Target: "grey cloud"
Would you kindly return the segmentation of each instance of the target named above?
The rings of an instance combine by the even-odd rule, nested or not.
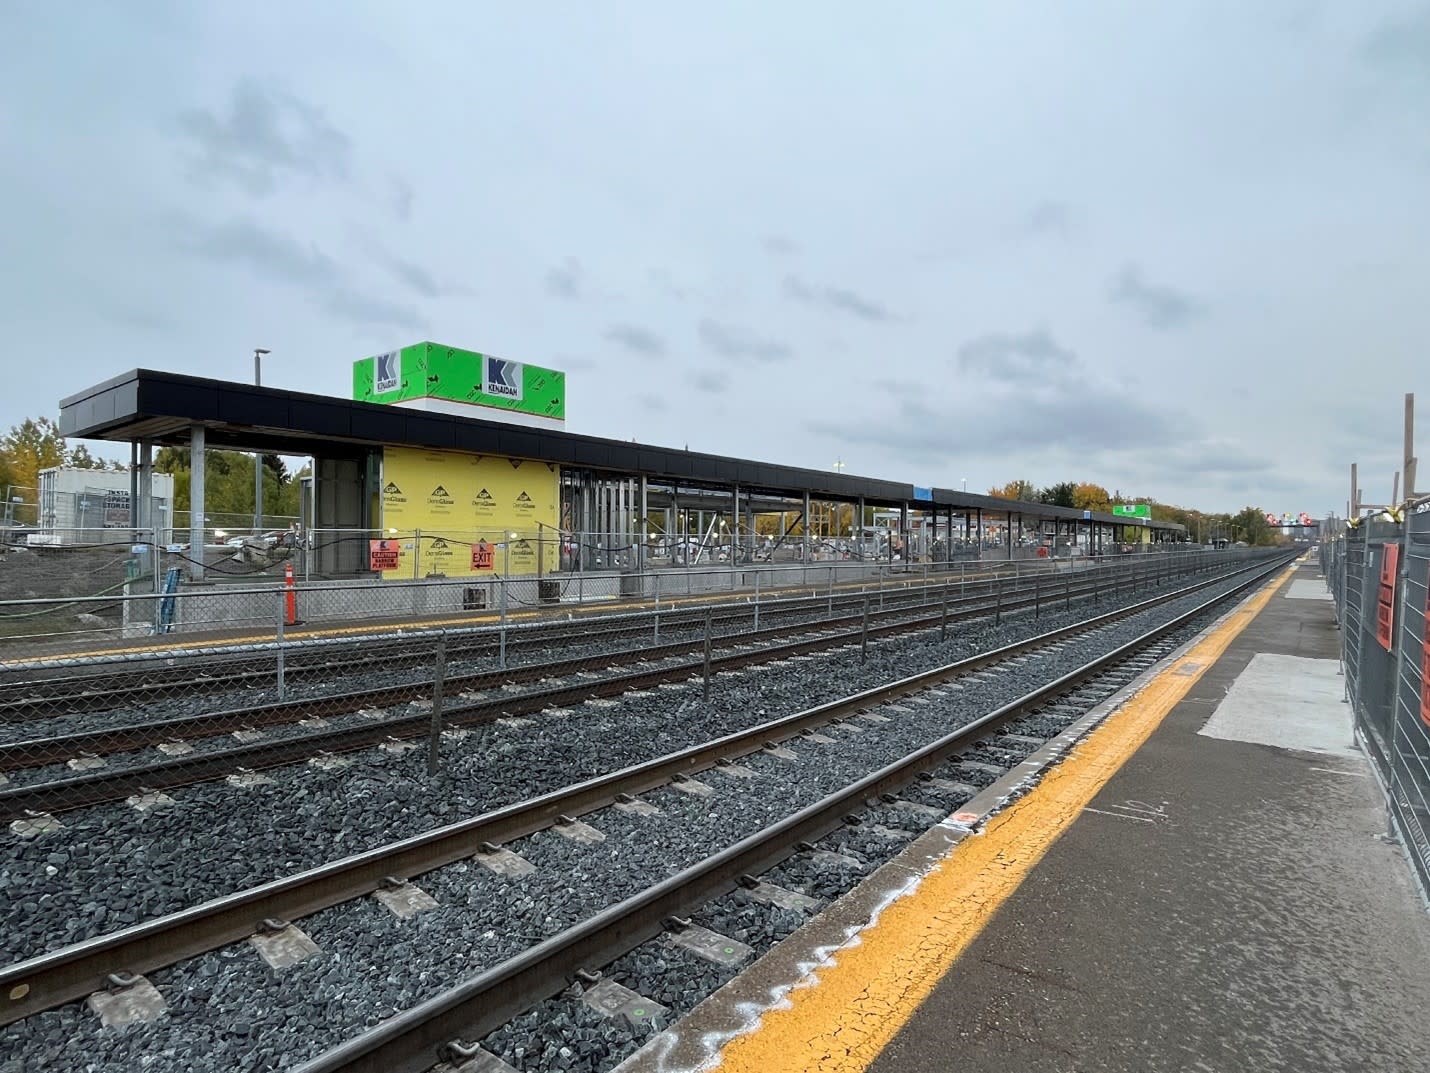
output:
[[[335,316],[357,324],[372,325],[390,325],[415,333],[421,333],[427,325],[415,308],[357,292],[344,288],[340,288],[324,296],[321,304],[324,309]]]
[[[1136,266],[1127,266],[1113,283],[1110,300],[1129,307],[1154,329],[1165,330],[1176,328],[1203,315],[1204,309],[1197,300],[1170,287],[1147,283]]]
[[[848,289],[831,287],[824,290],[825,301],[833,307],[866,320],[875,321],[886,321],[892,319],[892,315],[884,306],[863,297]]]
[[[201,176],[231,180],[255,197],[273,192],[281,176],[292,175],[320,180],[343,181],[349,176],[350,139],[330,123],[320,111],[287,94],[244,81],[236,85],[227,115],[204,109],[190,109],[179,114],[176,128],[197,153],[195,165]]]
[[[323,310],[342,319],[361,324],[390,324],[408,329],[420,329],[424,323],[414,308],[363,294],[349,283],[339,264],[313,244],[305,244],[271,231],[248,219],[237,219],[212,227],[190,222],[185,226],[193,233],[180,241],[180,247],[195,255],[215,263],[243,266],[263,279],[288,283],[308,290]]]
[[[802,303],[823,305],[835,310],[846,313],[867,321],[880,322],[892,320],[894,316],[886,307],[847,288],[833,287],[812,287],[797,277],[792,275],[786,277],[783,286],[786,296]]]
[[[1414,12],[1384,23],[1367,38],[1362,49],[1362,55],[1370,65],[1386,70],[1430,79],[1430,6],[1425,6]]]
[[[717,394],[725,392],[728,387],[726,379],[714,372],[707,371],[696,373],[692,378],[692,383],[696,390],[708,394]]]
[[[1063,235],[1070,231],[1074,222],[1074,214],[1070,205],[1060,201],[1045,201],[1034,207],[1029,213],[1025,221],[1026,229],[1031,233],[1039,235]]]
[[[662,400],[658,397],[649,393],[643,393],[636,396],[636,400],[639,406],[644,410],[648,412],[657,412],[661,410],[663,406]]]
[[[358,232],[354,238],[370,260],[379,265],[408,289],[422,298],[435,299],[447,296],[471,293],[467,288],[442,282],[424,265],[400,256],[370,234]]]
[[[257,271],[262,276],[310,286],[336,285],[343,275],[338,264],[312,244],[305,244],[268,230],[250,219],[237,219],[206,229],[201,225],[190,225],[195,234],[179,243],[183,249],[213,261],[242,264]]]
[[[652,269],[649,273],[650,282],[656,287],[677,300],[683,300],[691,295],[689,289],[676,283],[671,273],[665,269]]]
[[[1043,329],[1018,335],[994,333],[970,341],[958,349],[957,361],[960,371],[975,373],[992,380],[1010,383],[1056,379],[1061,382],[1065,374],[1078,367],[1078,359],[1075,354],[1058,344]]]
[[[917,393],[907,381],[885,381],[884,390],[895,402],[893,415],[852,424],[818,420],[806,425],[810,432],[880,447],[921,467],[972,457],[1000,458],[1008,452],[1011,414],[1016,416],[1016,428],[1035,430],[1035,443],[1023,447],[1071,453],[1084,457],[1134,448],[1168,450],[1177,448],[1194,428],[1194,420],[1141,400],[1121,385],[1103,382],[1088,372],[1078,356],[1042,329],[1021,334],[989,333],[961,346],[956,362],[968,379],[953,398],[938,399],[936,386]]]
[[[664,340],[645,329],[630,324],[617,324],[610,327],[605,334],[605,338],[635,353],[649,357],[663,356],[666,350]]]
[[[787,345],[777,341],[757,338],[740,329],[725,325],[706,317],[699,323],[698,330],[702,342],[711,350],[724,357],[736,359],[749,359],[759,362],[773,362],[789,358],[792,352]]]
[[[886,449],[899,458],[926,468],[972,457],[997,458],[1007,454],[1010,431],[1008,410],[1003,405],[979,404],[976,399],[939,408],[919,400],[903,400],[892,420],[872,420],[854,423],[817,420],[805,423],[806,429],[815,434]],[[1093,388],[1077,396],[1062,391],[1017,398],[1018,427],[1036,430],[1038,449],[1063,451],[1089,457],[1108,451],[1155,448],[1175,442],[1178,433],[1168,415],[1154,407],[1118,393]]]
[[[414,262],[391,255],[384,259],[384,265],[394,276],[419,295],[429,298],[437,298],[443,294],[443,289],[425,268]]]
[[[561,265],[554,267],[547,273],[545,284],[547,292],[555,297],[572,300],[581,298],[582,282],[582,270],[578,259],[567,257]]]
[[[794,254],[800,252],[800,246],[792,240],[781,236],[769,236],[764,239],[762,244],[764,249],[769,253],[782,256]]]
[[[389,191],[391,204],[396,217],[403,222],[409,221],[411,217],[414,198],[414,190],[410,183],[400,176],[392,175],[389,179]]]

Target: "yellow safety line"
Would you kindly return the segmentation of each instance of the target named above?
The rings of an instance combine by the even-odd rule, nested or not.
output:
[[[64,663],[107,656],[197,649],[214,650],[273,642],[274,632],[226,638],[175,640],[169,642],[0,660],[0,668],[19,663],[27,664]],[[292,640],[363,635],[399,630],[488,625],[501,621],[497,613],[470,616],[382,622],[347,627],[291,628],[285,631],[285,639]],[[613,599],[609,602],[598,602],[507,613],[507,622],[514,622],[567,615],[641,611],[657,606],[652,599],[626,604]],[[664,608],[725,603],[749,598],[754,590],[744,589],[733,592],[698,594],[662,600],[660,606]],[[761,596],[771,598],[804,593],[816,596],[830,591],[806,586],[789,586],[762,591]],[[960,575],[959,581],[975,581],[998,575],[998,571]],[[868,582],[849,581],[834,585],[836,593],[863,587]],[[908,581],[903,587],[922,582]],[[302,587],[295,590],[301,599]]]
[[[756,1027],[726,1044],[718,1068],[727,1073],[855,1073],[866,1070],[1043,856],[1117,770],[1135,752],[1295,571],[1293,565],[1272,584],[1249,600],[1149,683],[1044,777],[1034,791],[989,821],[982,834],[966,837],[909,890],[888,905],[873,923],[828,957],[788,993],[787,1004],[766,1013]]]

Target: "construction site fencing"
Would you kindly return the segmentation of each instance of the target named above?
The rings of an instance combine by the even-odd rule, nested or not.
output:
[[[20,837],[39,837],[81,806],[108,803],[144,810],[165,807],[191,784],[225,779],[236,788],[259,789],[282,780],[274,768],[303,765],[336,779],[353,765],[402,765],[415,781],[469,767],[484,748],[500,748],[503,720],[560,717],[572,705],[590,702],[594,720],[614,696],[702,679],[707,698],[718,661],[762,646],[837,634],[867,654],[871,631],[907,622],[945,631],[957,616],[975,612],[995,622],[1015,613],[1036,619],[1069,609],[1094,613],[1257,558],[1264,550],[1085,560],[915,566],[870,575],[863,565],[753,570],[736,593],[688,594],[676,576],[645,574],[651,588],[638,599],[623,598],[618,587],[580,604],[547,603],[535,577],[263,586],[208,586],[117,597],[119,625],[75,639],[53,636],[0,642],[0,818]],[[0,606],[8,618],[40,610],[48,602],[19,600]],[[400,592],[404,617],[392,617],[392,602]]]
[[[1368,756],[1387,800],[1390,832],[1402,842],[1424,893],[1430,892],[1430,687],[1430,649],[1426,632],[1427,600],[1430,596],[1430,500],[1407,512],[1403,522],[1370,518],[1322,547],[1322,567],[1338,610],[1346,697],[1353,708],[1357,740]]]

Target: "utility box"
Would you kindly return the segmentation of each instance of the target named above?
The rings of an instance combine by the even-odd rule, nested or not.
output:
[[[561,582],[557,580],[538,580],[538,600],[544,604],[555,604],[560,602],[561,596]]]
[[[485,587],[464,587],[463,594],[463,610],[469,611],[478,610],[485,610],[487,606],[487,595]]]

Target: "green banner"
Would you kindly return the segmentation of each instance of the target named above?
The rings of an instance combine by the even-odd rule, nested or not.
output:
[[[353,399],[366,402],[392,403],[423,399],[436,399],[487,407],[562,421],[565,413],[565,374],[555,370],[429,342],[423,342],[354,362],[353,370]]]
[[[1146,504],[1113,504],[1111,512],[1114,516],[1147,519],[1151,518],[1150,506]]]

